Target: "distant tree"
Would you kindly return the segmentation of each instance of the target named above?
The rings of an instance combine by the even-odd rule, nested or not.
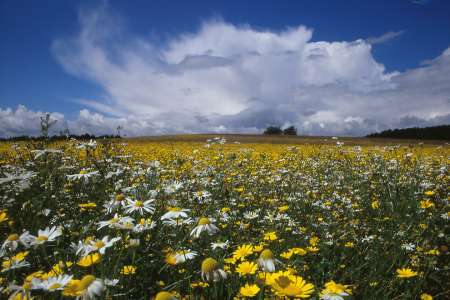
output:
[[[283,130],[283,134],[286,135],[297,135],[297,129],[293,126],[291,126]]]
[[[274,126],[269,126],[269,128],[268,126],[264,132],[264,134],[276,134],[281,135],[282,133],[282,129],[280,127]]]

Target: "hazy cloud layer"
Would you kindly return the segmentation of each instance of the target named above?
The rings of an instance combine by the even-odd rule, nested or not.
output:
[[[370,44],[374,44],[383,43],[391,40],[398,36],[402,35],[405,32],[401,30],[396,32],[391,31],[379,37],[375,38],[376,37],[371,37],[365,40],[366,43]]]
[[[108,7],[104,6],[97,10],[80,11],[80,31],[76,36],[53,41],[52,53],[66,72],[98,84],[104,88],[107,97],[74,100],[90,108],[79,112],[77,120],[69,121],[57,113],[51,115],[60,119],[58,126],[67,125],[72,133],[116,134],[116,127],[120,124],[127,136],[186,133],[261,133],[269,124],[284,127],[295,126],[301,135],[364,135],[394,127],[429,126],[449,123],[450,115],[450,48],[423,67],[401,72],[387,73],[383,65],[375,61],[371,53],[371,44],[387,41],[404,32],[390,32],[378,38],[348,42],[309,42],[314,31],[303,26],[290,28],[277,32],[255,30],[248,25],[235,26],[217,18],[203,23],[198,31],[175,36],[161,45],[128,33],[126,27],[114,23]],[[10,109],[0,110],[0,136],[19,135],[29,129],[22,119],[26,117],[36,120],[38,129],[40,112],[29,111],[21,105],[15,112]],[[104,117],[103,113],[115,117]]]

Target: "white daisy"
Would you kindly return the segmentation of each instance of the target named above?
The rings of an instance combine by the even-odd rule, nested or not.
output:
[[[192,230],[190,235],[193,236],[199,237],[200,235],[203,231],[207,231],[210,235],[215,233],[219,231],[219,229],[211,223],[209,219],[207,218],[201,218],[198,223],[198,226]]]
[[[260,257],[257,261],[257,265],[261,267],[265,272],[274,273],[276,265],[280,265],[283,266],[283,264],[279,261],[275,259],[274,260],[274,255],[268,248],[261,253]]]
[[[33,152],[37,153],[34,159],[36,159],[40,156],[46,153],[52,154],[56,155],[56,153],[63,153],[63,151],[61,150],[51,149],[48,149],[44,150],[31,150],[31,152]]]
[[[136,211],[136,210],[139,211],[139,212],[142,217],[143,214],[143,210],[152,214],[154,213],[154,205],[152,205],[150,204],[156,200],[152,199],[151,199],[144,202],[137,200],[138,201],[134,201],[131,199],[127,198],[128,205],[124,207],[127,208],[129,208],[124,212],[127,213],[128,213]]]
[[[198,255],[197,252],[188,250],[182,250],[181,253],[178,254],[174,254],[173,257],[176,261],[175,260],[175,264],[179,264],[183,263],[188,259],[193,259]]]
[[[186,219],[171,219],[163,221],[164,224],[175,227],[177,226],[188,225],[192,224],[194,221],[190,218]]]
[[[77,256],[80,252],[81,254],[81,256],[85,257],[89,254],[91,247],[91,243],[89,243],[95,239],[92,237],[87,237],[84,242],[80,241],[79,242],[77,246],[75,243],[71,243],[71,249],[72,247],[73,251],[76,251]]]
[[[254,219],[258,217],[259,215],[253,212],[248,212],[244,213],[244,218],[247,219]]]
[[[111,246],[117,241],[121,239],[121,237],[117,237],[112,239],[109,241],[109,237],[107,236],[106,236],[101,240],[90,240],[91,247],[89,248],[89,252],[84,255],[85,258],[89,253],[98,251],[100,254],[104,255],[105,253],[106,248],[110,247]]]
[[[12,269],[16,269],[27,266],[29,266],[31,265],[24,260],[20,261],[19,260],[19,259],[11,259],[13,260],[5,261],[2,264],[2,268],[3,266],[2,272],[4,272]]]
[[[9,300],[13,299],[19,293],[21,293],[19,300],[21,300],[25,298],[25,297],[29,300],[31,296],[30,295],[30,290],[40,289],[41,288],[40,283],[41,280],[36,279],[36,277],[35,277],[30,280],[32,281],[25,281],[23,285],[21,286],[10,284],[8,287],[9,290],[15,290],[15,292],[10,295]]]
[[[170,181],[164,185],[163,188],[166,194],[171,194],[175,192],[183,186],[182,183],[181,183],[177,181]]]
[[[1,251],[3,251],[7,245],[11,250],[16,250],[19,242],[27,248],[29,247],[29,239],[31,236],[30,234],[29,236],[28,230],[21,235],[20,236],[17,234],[12,234],[6,239],[1,248]]]
[[[186,213],[192,211],[189,209],[184,209],[180,207],[175,206],[175,207],[168,208],[169,210],[169,212],[165,214],[161,217],[161,220],[172,218],[170,219],[176,219],[182,217],[186,218],[188,217]]]
[[[29,240],[30,242],[30,246],[34,246],[34,250],[35,249],[41,244],[43,244],[47,242],[54,241],[56,237],[57,237],[63,234],[60,231],[60,227],[53,226],[50,230],[48,226],[43,232],[42,230],[38,230],[38,237],[30,236]]]
[[[6,172],[2,172],[8,177],[4,178],[0,178],[0,185],[1,183],[10,182],[27,180],[31,178],[36,176],[37,175],[33,172],[29,172],[22,174],[18,174],[18,172],[16,169],[15,174],[11,174]]]
[[[104,227],[109,226],[110,228],[121,221],[121,219],[118,215],[117,212],[114,217],[108,221],[101,221],[97,223],[96,222],[97,228],[97,230],[99,230]]]
[[[203,261],[201,269],[202,269],[202,274],[201,276],[203,281],[205,281],[205,277],[206,277],[206,281],[212,281],[210,280],[218,281],[227,279],[227,275],[226,274],[223,270],[219,269],[219,265],[217,261],[211,258],[208,258]]]
[[[78,180],[83,178],[85,179],[85,183],[88,183],[91,176],[97,176],[99,172],[100,171],[93,171],[89,172],[86,170],[81,170],[79,174],[67,175],[66,175],[69,180]]]
[[[65,286],[70,282],[73,277],[73,275],[61,275],[58,277],[48,277],[48,279],[39,284],[43,290],[52,291],[58,290],[62,290],[64,286]]]
[[[326,294],[320,296],[320,299],[329,300],[344,300],[343,296],[349,296],[349,294],[344,292],[339,292],[329,291],[325,290]]]
[[[81,142],[79,142],[77,141],[79,145],[75,148],[85,150],[87,148],[94,148],[94,150],[97,146],[96,141],[94,141],[93,143],[92,138],[89,143]]]
[[[229,247],[229,243],[228,240],[225,242],[221,242],[211,243],[211,246],[214,251],[217,248],[225,249]]]
[[[141,222],[134,227],[138,228],[141,231],[153,229],[157,225],[156,222],[152,221],[149,219],[141,219]]]
[[[113,287],[118,285],[116,285],[119,281],[119,279],[110,279],[112,280],[105,278],[104,281],[104,285],[107,287]]]
[[[411,243],[406,243],[402,245],[402,248],[410,251],[413,251],[415,247],[415,245]]]
[[[98,278],[93,277],[95,276],[89,275],[85,275],[82,279],[80,283],[81,294],[78,294],[75,299],[76,300],[82,299],[84,300],[88,300],[95,299],[96,295],[100,296],[102,291],[106,291],[106,287],[102,279]]]

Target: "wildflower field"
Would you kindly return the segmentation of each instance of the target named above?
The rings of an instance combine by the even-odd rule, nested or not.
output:
[[[450,217],[450,146],[416,144],[401,146],[397,144],[349,146],[337,139],[318,144],[248,143],[227,142],[225,138],[213,138],[199,142],[186,137],[184,141],[126,139],[87,141],[0,143],[0,235],[2,264],[0,290],[1,299],[170,299],[450,299],[449,221]]]

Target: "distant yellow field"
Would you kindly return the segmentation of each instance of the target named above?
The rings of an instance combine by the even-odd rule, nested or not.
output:
[[[376,138],[354,137],[340,137],[336,140],[331,138],[333,136],[298,136],[276,135],[256,135],[234,134],[200,134],[196,135],[180,135],[158,136],[151,136],[131,138],[124,139],[126,140],[163,141],[171,142],[175,141],[194,142],[204,142],[208,139],[212,139],[215,137],[224,137],[228,143],[240,142],[241,143],[258,143],[281,144],[307,144],[334,145],[338,142],[343,142],[344,144],[353,146],[358,145],[385,145],[389,146],[394,145],[416,145],[420,142],[432,145],[445,145],[445,143],[450,141],[426,140],[404,139]]]

